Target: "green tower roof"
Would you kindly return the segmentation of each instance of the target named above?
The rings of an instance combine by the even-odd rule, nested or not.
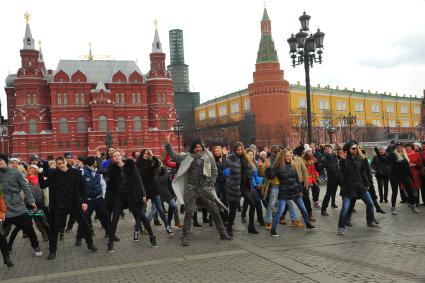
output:
[[[265,7],[261,24],[261,38],[257,55],[257,59],[256,64],[260,63],[273,62],[279,63],[277,53],[271,33],[271,25],[266,8]]]

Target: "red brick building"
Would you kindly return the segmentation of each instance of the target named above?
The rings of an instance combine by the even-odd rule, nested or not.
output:
[[[150,71],[146,74],[142,74],[135,61],[94,60],[90,53],[89,60],[60,60],[56,70],[46,70],[41,49],[36,51],[29,24],[27,22],[22,51],[20,49],[21,65],[17,73],[7,76],[5,89],[7,97],[9,145],[9,153],[21,155],[24,159],[33,154],[38,154],[44,158],[48,155],[59,156],[68,150],[75,155],[90,155],[97,147],[105,145],[106,133],[111,132],[114,146],[128,152],[149,148],[159,153],[163,137],[173,131],[176,115],[174,106],[173,83],[165,67],[165,55],[162,51],[162,46],[156,29],[152,46]]]

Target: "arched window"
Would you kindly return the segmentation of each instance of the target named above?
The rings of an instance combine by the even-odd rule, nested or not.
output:
[[[37,101],[36,94],[33,94],[33,99],[32,103],[35,107],[37,105]]]
[[[134,131],[137,132],[141,132],[142,128],[141,127],[141,118],[139,116],[135,116],[137,117],[134,117]]]
[[[68,97],[66,93],[64,93],[63,96],[63,105],[67,105],[68,103]]]
[[[125,119],[122,117],[118,117],[117,122],[118,132],[125,132]]]
[[[65,134],[68,133],[68,128],[67,119],[65,118],[61,118],[60,121],[60,132],[61,134]]]
[[[85,97],[84,93],[81,93],[80,96],[80,103],[81,105],[85,105]]]
[[[123,104],[125,104],[125,94],[123,93],[121,93],[121,99],[120,103]]]
[[[116,105],[120,104],[120,95],[118,92],[115,96],[115,103]]]
[[[161,116],[160,121],[160,130],[167,130],[167,121],[165,116]]]
[[[75,105],[79,105],[80,104],[79,95],[80,94],[76,93],[74,95],[75,101]]]
[[[59,93],[57,95],[57,104],[60,105],[62,104],[62,95],[63,94]]]
[[[29,94],[27,94],[27,99],[26,103],[29,107],[32,103],[31,98],[31,95]]]
[[[139,93],[137,93],[137,104],[140,104],[141,102],[141,94]]]
[[[28,121],[29,125],[29,134],[33,134],[37,133],[37,123],[36,119],[31,119]]]
[[[132,100],[132,104],[136,104],[136,97],[135,93],[132,93],[131,96]]]
[[[82,133],[86,132],[86,123],[84,118],[82,117],[81,117],[77,119],[77,133]]]
[[[107,131],[107,118],[104,116],[99,116],[99,131]]]

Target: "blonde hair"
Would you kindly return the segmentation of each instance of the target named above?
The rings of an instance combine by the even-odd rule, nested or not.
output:
[[[282,149],[277,156],[272,168],[275,169],[275,168],[279,168],[283,167],[284,163],[284,156],[288,153],[290,153],[290,151],[286,149]]]

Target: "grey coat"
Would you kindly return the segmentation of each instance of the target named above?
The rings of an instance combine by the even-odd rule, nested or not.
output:
[[[20,193],[23,192],[25,196],[25,199],[28,204],[34,204],[34,198],[29,188],[28,184],[20,172],[12,168],[5,168],[4,171],[0,169],[0,183],[3,187],[4,201],[7,209],[6,212],[6,219],[15,217],[27,213],[27,209],[24,201],[21,197]]]
[[[244,158],[243,161],[245,164],[245,174],[246,175],[242,176],[241,163],[239,157],[233,154],[226,157],[226,166],[230,168],[230,174],[227,178],[227,183],[228,201],[239,201],[241,197],[241,191],[246,190],[251,190],[252,170],[248,162]],[[250,187],[244,188],[246,187],[241,187],[241,184],[245,184]]]

